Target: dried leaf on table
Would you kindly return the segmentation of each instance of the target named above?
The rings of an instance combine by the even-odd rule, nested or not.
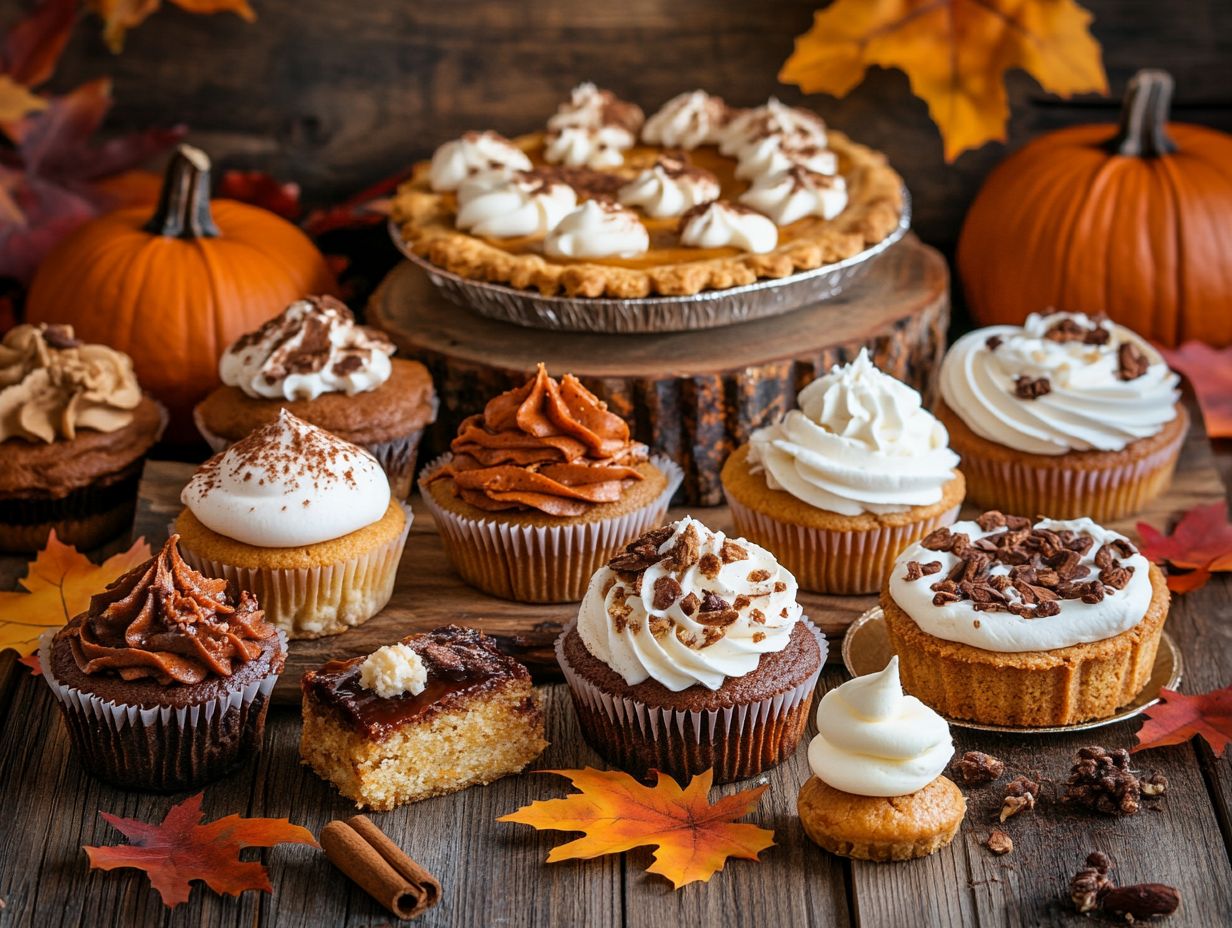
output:
[[[27,88],[35,88],[50,79],[67,42],[77,18],[78,0],[41,0],[27,15],[12,25],[0,44],[0,72]]]
[[[1009,109],[1003,74],[1015,67],[1029,72],[1045,90],[1065,97],[1085,92],[1108,93],[1099,45],[1088,30],[1092,15],[1072,0],[880,0],[838,0],[816,13],[812,29],[800,37],[778,76],[783,82],[799,85],[806,93],[823,92],[842,98],[861,81],[870,65],[900,69],[907,74],[913,93],[925,101],[943,140],[946,161],[993,140],[1005,140]]]
[[[1143,714],[1147,721],[1136,734],[1137,744],[1130,750],[1134,752],[1151,748],[1185,743],[1195,736],[1203,737],[1217,757],[1221,755],[1232,738],[1232,686],[1203,694],[1188,695],[1166,689],[1161,690],[1161,703],[1144,710]]]
[[[1142,540],[1141,553],[1155,563],[1190,571],[1186,573],[1176,574],[1169,570],[1167,583],[1170,590],[1180,593],[1192,591],[1205,585],[1212,572],[1232,571],[1232,525],[1228,520],[1227,504],[1222,502],[1192,508],[1183,514],[1170,535],[1162,533],[1145,522],[1137,523],[1137,531]]]
[[[215,192],[216,197],[236,200],[263,208],[290,221],[297,221],[302,211],[300,200],[301,191],[298,184],[293,182],[282,183],[265,171],[251,171],[229,170],[224,173]]]
[[[139,25],[160,8],[162,0],[86,0],[86,6],[104,21],[103,37],[111,51],[117,54],[122,51],[127,31]],[[249,23],[255,21],[256,15],[247,0],[170,0],[177,6],[190,13],[207,14],[226,12],[234,13]]]
[[[6,126],[19,121],[29,114],[46,109],[48,104],[45,98],[33,93],[24,86],[5,74],[0,74],[0,125]]]
[[[1190,341],[1175,349],[1160,349],[1170,367],[1183,373],[1193,387],[1202,411],[1206,435],[1217,438],[1232,438],[1232,345],[1218,350],[1200,341]]]

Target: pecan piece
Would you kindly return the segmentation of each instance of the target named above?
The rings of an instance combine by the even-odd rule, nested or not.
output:
[[[1020,775],[1011,780],[1006,786],[1006,792],[1000,812],[999,820],[1003,823],[1009,818],[1024,810],[1034,809],[1040,790],[1039,784],[1024,775]]]
[[[957,772],[966,786],[983,785],[994,781],[1003,775],[1005,768],[1004,762],[983,752],[975,751],[967,751],[956,765]]]
[[[1000,829],[994,827],[984,843],[988,850],[997,855],[1001,856],[1012,852],[1014,846],[1011,838],[1007,833]]]

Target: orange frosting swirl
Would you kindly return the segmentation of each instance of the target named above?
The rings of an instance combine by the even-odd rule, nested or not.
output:
[[[549,376],[541,363],[534,378],[523,386],[497,396],[487,403],[483,413],[466,418],[450,446],[454,457],[431,478],[452,477],[457,494],[468,504],[487,511],[534,509],[553,516],[578,516],[598,504],[618,501],[629,486],[644,478],[636,466],[649,458],[646,446],[630,439],[629,427],[569,373],[558,382]]]
[[[162,684],[197,684],[211,676],[229,677],[239,666],[262,655],[263,642],[278,634],[267,622],[252,593],[241,591],[237,603],[230,603],[226,580],[208,578],[189,567],[181,558],[177,546],[179,535],[172,535],[157,555],[112,582],[104,591],[92,597],[89,609],[77,617],[57,635],[69,637],[74,660],[83,673],[113,672],[126,681],[151,678]]]

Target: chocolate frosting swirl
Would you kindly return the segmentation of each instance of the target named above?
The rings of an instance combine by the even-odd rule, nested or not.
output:
[[[497,396],[487,404],[483,413],[466,418],[450,446],[454,457],[431,478],[452,477],[457,494],[467,503],[487,511],[534,509],[553,516],[578,516],[597,504],[617,501],[632,483],[643,478],[636,465],[648,459],[647,446],[631,440],[627,423],[611,412],[570,373],[557,382],[541,363],[534,378],[523,386]]]
[[[73,657],[79,669],[86,674],[113,672],[126,681],[152,679],[163,685],[199,683],[211,676],[229,677],[241,665],[262,655],[263,643],[278,633],[266,622],[254,596],[245,590],[233,604],[225,580],[208,578],[189,567],[181,558],[177,546],[179,535],[172,535],[157,555],[112,582],[104,591],[92,597],[89,609],[75,618],[57,635],[69,637]]]

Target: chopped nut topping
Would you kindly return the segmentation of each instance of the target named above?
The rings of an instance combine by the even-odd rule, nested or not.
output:
[[[710,552],[702,556],[698,562],[698,570],[708,579],[716,579],[721,570],[722,563],[718,557]]]
[[[1011,780],[1006,786],[1006,792],[998,820],[1002,822],[1024,810],[1034,809],[1040,790],[1039,784],[1025,776],[1021,775]]]
[[[750,582],[757,583],[763,582],[767,580],[772,576],[771,571],[764,569],[757,569],[750,572],[747,578]]]
[[[1100,896],[1114,885],[1108,875],[1112,865],[1107,856],[1099,852],[1092,852],[1086,859],[1086,867],[1075,874],[1069,884],[1069,896],[1077,912],[1082,913],[1093,911],[1099,907]]]
[[[1004,762],[988,754],[977,751],[967,751],[956,765],[957,772],[966,786],[983,785],[994,781],[1003,775],[1005,768]]]
[[[1123,381],[1131,381],[1146,374],[1150,367],[1150,363],[1147,357],[1137,345],[1129,342],[1124,342],[1119,345],[1117,352],[1118,368],[1118,378]]]
[[[1109,875],[1113,865],[1107,855],[1093,851],[1086,859],[1086,866],[1075,874],[1069,885],[1069,897],[1076,910],[1083,914],[1096,911],[1133,923],[1171,914],[1180,907],[1180,893],[1176,888],[1160,883],[1143,883],[1117,887]]]
[[[681,602],[681,610],[687,616],[691,616],[698,610],[700,603],[699,598],[693,593],[689,593]]]
[[[986,347],[991,351],[995,352],[1003,343],[1003,339],[999,335],[988,336],[985,342]]]
[[[720,550],[720,556],[723,564],[727,564],[742,560],[748,559],[748,553],[745,548],[725,538]]]
[[[666,610],[679,599],[682,593],[682,589],[678,581],[669,576],[662,576],[655,581],[652,605],[654,609],[662,611]]]
[[[1130,767],[1130,754],[1124,749],[1116,749],[1110,752],[1098,746],[1083,747],[1077,752],[1062,798],[1062,802],[1109,815],[1131,815],[1139,812],[1141,796],[1161,796],[1167,788],[1167,778],[1155,772],[1143,782]]]
[[[986,847],[993,853],[999,856],[1012,852],[1014,844],[1011,838],[1007,833],[1000,829],[994,828],[984,842]]]
[[[1026,375],[1020,375],[1015,378],[1014,392],[1019,399],[1035,399],[1051,392],[1051,384],[1048,377],[1032,378]]]

